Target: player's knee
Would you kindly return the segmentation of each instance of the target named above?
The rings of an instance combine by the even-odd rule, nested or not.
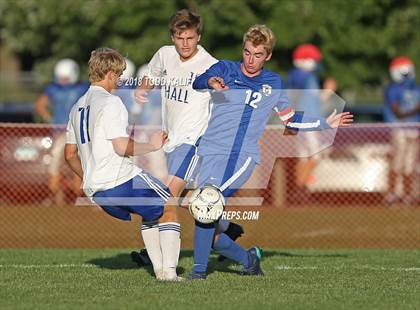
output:
[[[177,211],[176,206],[169,205],[171,206],[165,206],[161,218],[160,217],[159,222],[178,222]]]
[[[183,190],[184,190],[186,183],[185,181],[177,177],[172,177],[171,181],[169,183],[168,187],[173,197],[180,197]]]

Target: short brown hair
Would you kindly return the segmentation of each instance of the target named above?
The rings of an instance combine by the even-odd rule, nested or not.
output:
[[[104,47],[99,48],[91,52],[91,56],[88,63],[89,71],[89,82],[95,82],[102,81],[110,70],[120,76],[125,69],[126,64],[123,56],[117,51],[110,48]]]
[[[187,9],[183,9],[176,12],[170,19],[169,28],[172,36],[173,35],[178,32],[181,32],[193,28],[195,29],[198,35],[200,35],[202,30],[202,20],[201,16],[197,13]]]
[[[275,38],[274,34],[270,28],[269,28],[265,25],[252,25],[244,35],[243,38],[243,44],[244,46],[247,41],[250,41],[253,45],[254,46],[263,45],[268,54],[272,53],[275,43]]]

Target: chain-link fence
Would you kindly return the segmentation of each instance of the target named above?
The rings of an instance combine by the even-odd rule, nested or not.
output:
[[[230,202],[226,209],[225,217],[244,226],[245,234],[240,241],[243,245],[257,244],[266,247],[299,248],[343,248],[358,247],[381,248],[420,248],[420,206],[419,124],[397,125],[370,124],[358,125],[335,132],[301,133],[297,136],[286,132],[279,126],[268,126],[260,142],[262,163],[256,169],[252,177]],[[97,207],[74,204],[81,194],[80,181],[68,168],[63,158],[64,138],[64,128],[41,125],[1,124],[0,129],[0,159],[1,163],[0,182],[0,247],[128,247],[133,248],[142,247],[137,216],[132,222],[123,222],[110,217]],[[156,152],[135,159],[143,168],[162,180],[166,177],[165,158],[162,152]],[[186,210],[180,208],[179,213],[182,226],[182,243],[184,248],[192,248],[193,220]],[[135,134],[137,139],[145,139],[149,129],[137,128]],[[312,152],[307,145],[317,144],[321,152]],[[333,140],[332,147],[322,142]]]

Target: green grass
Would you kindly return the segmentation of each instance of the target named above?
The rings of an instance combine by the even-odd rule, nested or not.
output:
[[[227,262],[218,266],[213,256],[210,262],[210,275],[206,281],[188,281],[180,283],[161,283],[152,278],[149,270],[137,268],[130,260],[127,250],[118,249],[92,250],[83,250],[33,249],[23,250],[1,249],[0,254],[0,309],[26,308],[31,309],[93,309],[232,309],[420,309],[420,250],[290,250],[266,251],[262,266],[266,273],[266,277],[242,277],[238,275],[240,268]],[[180,261],[180,273],[186,277],[192,266],[192,251],[183,251]]]

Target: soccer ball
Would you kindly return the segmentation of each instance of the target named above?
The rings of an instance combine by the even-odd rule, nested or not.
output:
[[[194,218],[196,220],[201,223],[206,224],[212,223],[218,220],[222,215],[224,210],[225,200],[223,196],[220,191],[216,188],[212,186],[207,185],[202,188],[196,189],[192,194],[189,200],[189,211]]]

